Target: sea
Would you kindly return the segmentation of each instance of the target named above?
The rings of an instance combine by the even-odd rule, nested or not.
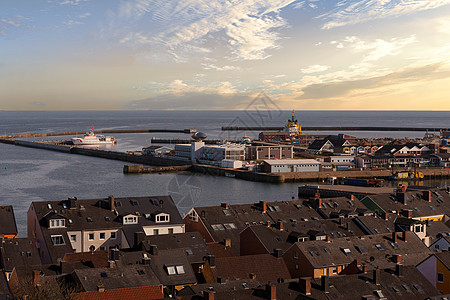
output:
[[[303,183],[274,184],[246,181],[232,178],[185,172],[181,173],[130,175],[122,172],[125,162],[23,147],[0,143],[0,205],[13,205],[18,228],[19,236],[27,236],[26,215],[32,201],[45,201],[62,200],[74,196],[79,199],[102,198],[112,195],[117,197],[168,195],[172,196],[183,216],[194,206],[218,205],[224,201],[230,204],[257,202],[261,200],[270,201],[286,201],[297,197],[297,187]],[[252,109],[240,111],[45,111],[0,111],[0,135],[29,133],[88,131],[93,125],[95,130],[150,129],[195,129],[204,133],[210,138],[221,139],[239,139],[245,135],[256,138],[260,132],[246,131],[221,131],[221,126],[283,126],[291,116],[292,112],[259,106]],[[450,111],[296,111],[295,115],[301,126],[370,126],[444,128],[450,127]],[[118,144],[108,149],[115,151],[135,151],[151,145],[151,137],[190,138],[190,135],[181,133],[142,133],[140,134],[115,134]],[[304,132],[311,134],[330,134],[345,133],[361,137],[423,137],[424,132],[409,132],[405,131],[383,132]],[[420,184],[435,186],[450,186],[449,180],[426,180]],[[33,140],[69,140],[71,136],[31,138]]]

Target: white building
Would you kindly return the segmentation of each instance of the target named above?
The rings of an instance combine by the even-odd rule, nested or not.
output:
[[[269,173],[296,172],[319,172],[320,168],[320,162],[313,159],[282,159],[278,160],[264,160],[262,166],[262,171]]]

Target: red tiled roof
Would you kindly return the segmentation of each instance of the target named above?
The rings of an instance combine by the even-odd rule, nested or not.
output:
[[[76,293],[71,297],[75,300],[121,300],[125,299],[142,300],[160,299],[164,298],[162,290],[160,286],[143,286],[141,287],[135,287],[107,290],[103,292],[96,291]]]

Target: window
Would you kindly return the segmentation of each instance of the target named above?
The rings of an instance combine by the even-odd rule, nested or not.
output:
[[[342,250],[345,254],[345,255],[349,256],[347,255],[352,255],[352,253],[350,249],[348,248],[342,248]]]
[[[77,238],[76,240],[76,235],[70,235],[70,241],[72,242],[76,242]]]
[[[48,227],[53,228],[60,228],[65,227],[65,220],[63,219],[51,219],[50,222],[50,226]]]
[[[153,229],[153,235],[159,235],[159,229]]]
[[[223,210],[224,215],[226,216],[230,216],[232,214],[228,211],[230,210]]]
[[[100,240],[105,240],[105,234],[106,233],[102,232],[100,234]]]
[[[135,216],[126,216],[128,217],[124,217],[124,224],[137,224],[137,217]]]
[[[65,243],[62,235],[52,235],[51,238],[52,244],[55,245],[65,245]]]
[[[174,233],[174,229],[173,228],[169,228],[168,230],[168,234],[173,234]]]
[[[444,274],[442,273],[437,273],[437,280],[439,283],[443,283],[444,281]]]
[[[88,240],[92,240],[90,241],[94,240],[94,233],[89,233],[88,236]]]
[[[116,239],[116,232],[111,232],[110,237],[112,239]]]
[[[183,265],[177,265],[173,266],[168,266],[166,267],[168,275],[174,275],[178,274],[179,275],[184,274],[186,273]]]
[[[375,244],[375,247],[380,251],[382,251],[387,250],[385,248],[382,244],[378,243],[379,244]]]
[[[236,227],[234,223],[226,223],[222,225],[225,227],[223,228],[228,229],[236,229]]]
[[[169,215],[157,215],[156,218],[156,222],[168,222],[169,220]]]
[[[295,250],[294,253],[293,257],[294,259],[298,259],[298,254]]]
[[[338,268],[337,267],[333,267],[332,273],[335,274],[337,274]]]

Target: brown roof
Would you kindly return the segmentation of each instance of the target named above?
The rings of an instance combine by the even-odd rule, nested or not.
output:
[[[416,265],[427,257],[432,253],[417,236],[412,232],[407,232],[407,242],[403,241],[400,234],[398,233],[397,243],[393,243],[392,238],[392,234],[377,234],[360,237],[355,236],[343,238],[333,239],[329,242],[325,241],[317,241],[297,242],[291,247],[297,247],[311,264],[315,268],[320,268],[338,265],[346,265],[358,258],[363,263],[367,265],[369,269],[378,268],[388,268],[394,266],[396,262],[392,259],[395,254],[402,254],[402,263],[406,265]],[[345,249],[348,249],[347,254]]]
[[[215,263],[215,267],[212,267],[211,269],[215,278],[226,278],[230,280],[237,279],[242,279],[249,278],[250,274],[255,274],[258,281],[262,283],[269,282],[276,282],[280,279],[289,279],[291,278],[284,262],[283,258],[275,258],[274,256],[267,254],[263,254],[259,255],[251,255],[235,257],[216,258]]]
[[[125,299],[142,300],[160,299],[164,297],[162,290],[160,286],[142,286],[140,287],[131,287],[108,290],[106,290],[103,292],[96,291],[84,292],[73,295],[73,299],[78,300],[121,300]]]
[[[3,240],[1,246],[1,256],[2,264],[3,268],[7,271],[12,271],[14,267],[24,266],[39,265],[41,264],[41,260],[39,254],[39,250],[37,247],[37,243],[36,239],[32,238],[16,238],[12,239]]]
[[[207,247],[208,247],[212,255],[213,255],[217,258],[222,257],[231,257],[235,256],[233,252],[230,247],[225,246],[223,243],[213,242],[209,243],[207,243]]]

